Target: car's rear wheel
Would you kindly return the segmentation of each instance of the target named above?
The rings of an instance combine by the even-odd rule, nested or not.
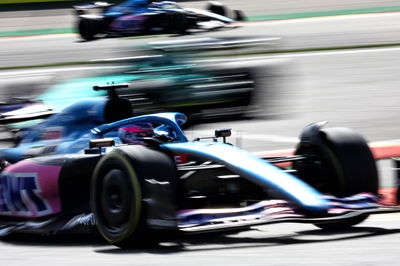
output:
[[[98,35],[101,31],[101,21],[95,19],[81,18],[78,23],[78,31],[80,35],[84,40],[88,41],[95,40],[97,33]]]
[[[222,2],[214,1],[209,1],[206,9],[211,12],[222,16],[227,16],[227,9],[224,4],[220,3]]]
[[[339,197],[345,197],[364,192],[368,192],[376,195],[378,191],[378,174],[376,164],[372,153],[367,143],[361,135],[347,128],[331,128],[327,129],[317,130],[312,134],[308,136],[303,136],[303,141],[300,142],[296,150],[296,154],[306,155],[308,159],[303,161],[294,163],[293,168],[297,170],[298,176],[321,192]],[[341,229],[355,225],[365,220],[368,215],[362,215],[337,222],[320,223],[315,225],[323,229]]]
[[[112,244],[122,248],[141,247],[157,244],[159,239],[158,234],[147,225],[146,220],[148,210],[143,200],[145,192],[143,183],[145,178],[156,180],[160,174],[169,175],[173,175],[174,170],[171,158],[164,153],[141,146],[134,145],[116,149],[103,157],[98,163],[94,172],[91,189],[91,208],[96,221],[96,225],[98,230],[105,240]]]

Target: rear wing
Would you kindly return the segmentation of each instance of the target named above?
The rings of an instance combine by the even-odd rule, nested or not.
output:
[[[116,90],[120,89],[127,88],[129,87],[129,83],[121,83],[117,84],[111,84],[107,85],[95,86],[94,85],[93,90],[98,91],[102,91],[100,90],[107,91],[108,97],[111,99],[115,99],[119,98],[118,94],[117,94]]]

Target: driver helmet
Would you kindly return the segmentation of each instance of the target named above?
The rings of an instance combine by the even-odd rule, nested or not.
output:
[[[153,127],[151,123],[136,123],[134,124],[126,125],[118,129],[118,136],[124,144],[135,144],[146,145],[143,141],[144,138],[153,137],[154,135],[154,131]]]

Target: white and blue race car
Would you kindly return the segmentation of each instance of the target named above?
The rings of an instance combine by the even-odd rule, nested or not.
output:
[[[230,136],[230,129],[216,130],[214,137],[189,140],[181,128],[186,119],[185,115],[178,113],[164,113],[136,116],[132,116],[129,102],[114,96],[114,89],[120,85],[112,85],[95,89],[110,90],[110,98],[78,102],[50,117],[42,123],[24,131],[17,147],[0,150],[1,163],[0,186],[0,235],[23,233],[51,234],[72,232],[87,233],[99,232],[109,243],[124,248],[154,244],[167,233],[201,233],[228,230],[244,229],[257,225],[281,222],[312,223],[324,229],[346,228],[362,222],[371,213],[400,211],[399,207],[383,207],[378,200],[378,174],[374,158],[365,140],[358,134],[346,128],[323,128],[324,123],[314,123],[304,128],[293,156],[259,158],[226,142],[226,138]],[[281,164],[289,164],[289,169]]]
[[[236,10],[230,10],[222,4],[218,2],[209,2],[205,11],[193,8],[186,8],[179,6],[176,2],[167,1],[155,2],[147,0],[129,0],[117,5],[110,4],[106,2],[96,2],[91,4],[76,6],[73,7],[78,18],[77,31],[84,40],[92,40],[98,37],[103,36],[113,37],[120,36],[130,36],[156,34],[185,34],[189,30],[209,30],[224,27],[238,21],[244,20],[244,15],[242,11]],[[90,10],[100,10],[100,14],[91,14]]]

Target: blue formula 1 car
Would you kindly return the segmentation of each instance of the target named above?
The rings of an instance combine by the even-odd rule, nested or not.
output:
[[[155,2],[147,0],[129,0],[117,5],[110,4],[106,2],[96,2],[91,4],[76,6],[73,7],[78,18],[77,29],[81,37],[85,40],[92,40],[100,36],[124,36],[156,34],[185,34],[189,30],[207,30],[224,27],[238,21],[244,20],[244,15],[242,11],[236,10],[231,11],[222,4],[218,2],[208,2],[207,10],[203,10],[192,8],[185,8],[178,5],[174,2],[168,1]],[[90,10],[101,10],[100,14],[89,14]]]
[[[230,133],[229,129],[216,130],[213,137],[188,140],[181,128],[186,118],[181,113],[162,113],[132,117],[129,102],[115,96],[110,98],[77,102],[44,122],[26,131],[17,147],[0,150],[1,162],[0,189],[0,235],[4,236],[13,233],[53,234],[58,233],[91,233],[98,232],[110,243],[123,248],[156,244],[165,233],[202,233],[223,230],[244,229],[257,225],[280,222],[312,223],[324,229],[344,228],[360,223],[371,213],[400,211],[397,207],[383,207],[377,202],[378,174],[373,156],[365,140],[358,134],[346,128],[323,128],[324,123],[314,123],[304,128],[294,156],[259,158],[225,142]],[[108,90],[113,95],[118,85],[95,88]],[[281,163],[290,164],[290,170],[283,167]]]

